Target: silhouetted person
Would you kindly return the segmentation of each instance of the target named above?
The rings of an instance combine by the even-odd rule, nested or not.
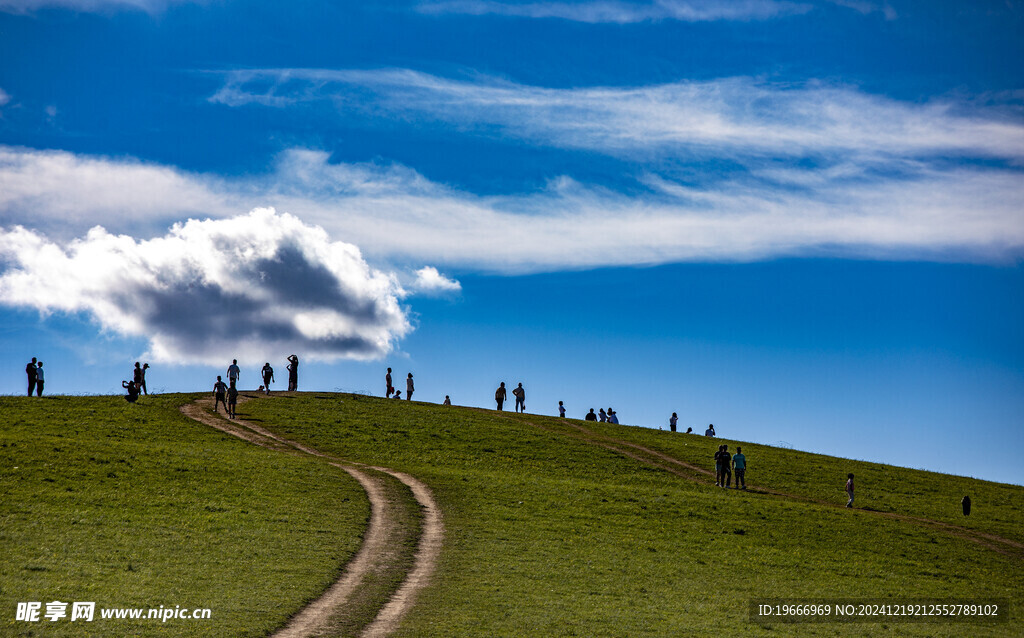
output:
[[[507,393],[505,383],[501,382],[499,387],[495,393],[495,398],[497,405],[497,412],[502,410],[504,401],[507,399]]]
[[[559,401],[558,409],[560,418],[565,418],[566,410],[564,406],[563,401]]]
[[[677,431],[677,424],[678,418],[677,413],[673,412],[669,420],[670,430],[673,433]]]
[[[718,449],[714,455],[715,464],[716,468],[716,486],[721,486],[723,477],[722,468],[722,461],[721,459],[724,445],[719,445]]]
[[[716,433],[713,424],[709,424],[708,428],[705,433],[705,436],[711,437],[715,437]]]
[[[854,500],[854,474],[849,472],[848,476],[848,480],[845,488],[849,498],[846,508],[852,508]]]
[[[264,383],[264,391],[266,395],[270,395],[270,385],[274,380],[274,371],[269,362],[266,362],[261,371],[261,373]]]
[[[607,414],[607,422],[613,424],[619,424],[619,421],[617,415],[613,409],[609,407]]]
[[[969,516],[971,512],[971,500],[969,496],[965,495],[961,502],[964,516]]]
[[[587,414],[585,416],[585,420],[588,421],[592,421],[596,422],[597,420],[597,416],[595,413],[593,408],[591,408]]]
[[[238,392],[236,385],[232,382],[227,391],[227,402],[226,406],[229,418],[234,419],[236,415]]]
[[[215,406],[214,411],[216,412],[219,404],[224,403],[226,412],[227,410],[226,396],[227,388],[226,384],[222,381],[222,377],[218,375],[217,380],[213,388],[215,400]]]
[[[411,398],[415,389],[414,387],[413,376],[411,372],[407,375],[407,381],[406,400],[411,400]]]
[[[146,372],[150,366],[148,363],[144,363],[142,367],[141,384],[141,389],[144,394],[148,395],[148,391],[146,383]]]
[[[44,377],[43,362],[39,361],[37,364],[36,377],[36,389],[37,397],[41,397],[43,392],[44,386]]]
[[[136,361],[134,365],[133,376],[133,380],[137,387],[141,389],[143,381],[143,371],[140,362]]]
[[[298,369],[299,361],[297,356],[293,354],[286,358],[289,362],[287,369],[289,373],[288,390],[291,391],[296,391],[298,382]]]
[[[232,364],[228,367],[226,372],[229,382],[237,384],[237,382],[240,376],[240,369],[237,363],[237,359],[233,359]]]
[[[732,456],[728,451],[728,445],[723,445],[722,450],[721,459],[723,478],[722,487],[726,488],[730,487],[732,474],[732,468],[731,466]]]
[[[392,368],[388,367],[385,379],[386,385],[386,398],[390,398],[395,389],[392,382]]]
[[[517,413],[521,412],[525,412],[525,390],[522,386],[522,383],[519,383],[517,387],[513,390],[513,394],[516,400],[515,408]]]
[[[448,406],[452,406],[450,398],[447,394],[443,403],[443,405]]]
[[[401,392],[400,390],[396,390],[392,398],[395,399],[401,399]]]
[[[127,393],[125,399],[130,403],[135,403],[139,396],[139,387],[132,381],[122,381],[122,387],[125,388]]]
[[[599,422],[603,422],[601,423],[607,422],[607,416],[605,410],[602,408],[600,408],[598,414],[598,418]]]
[[[26,366],[26,372],[28,380],[28,390],[27,395],[31,397],[34,393],[37,381],[37,357],[32,357],[31,361]]]
[[[692,427],[688,427],[686,433],[689,434],[693,432],[693,431]]]

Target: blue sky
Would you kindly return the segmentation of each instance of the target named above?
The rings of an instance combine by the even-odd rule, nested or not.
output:
[[[0,393],[22,393],[24,363],[33,355],[45,361],[48,392],[113,393],[136,359],[151,362],[150,387],[169,391],[203,389],[237,356],[250,381],[266,359],[282,370],[288,353],[301,356],[303,389],[381,392],[384,367],[415,374],[418,399],[489,407],[497,382],[525,383],[529,410],[553,415],[562,399],[573,416],[612,405],[625,423],[664,428],[672,411],[697,431],[713,421],[723,436],[1024,485],[1024,265],[1024,7],[1006,2],[715,0],[512,2],[481,0],[361,3],[140,0],[0,0],[0,353]]]

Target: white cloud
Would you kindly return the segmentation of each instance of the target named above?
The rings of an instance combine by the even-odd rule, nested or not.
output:
[[[918,103],[903,102],[845,87],[811,82],[801,85],[775,84],[744,77],[637,87],[543,88],[490,78],[460,81],[402,69],[375,70],[269,69],[228,72],[224,84],[210,100],[230,106],[253,104],[276,107],[299,104],[326,104],[328,109],[444,122],[456,128],[528,140],[538,144],[623,156],[725,157],[742,158],[867,155],[879,158],[951,154],[985,158],[1024,159],[1024,124],[1019,117],[994,107],[979,107],[949,99]]]
[[[0,89],[0,107],[6,105],[11,99],[10,95],[1,88]]]
[[[370,358],[385,354],[411,329],[399,300],[404,294],[395,276],[370,268],[354,245],[330,240],[325,230],[308,225],[293,216],[259,208],[242,217],[179,223],[163,236],[145,240],[112,234],[97,225],[81,238],[62,245],[21,226],[0,231],[0,259],[8,264],[0,276],[0,297],[5,305],[29,307],[42,312],[88,313],[106,331],[148,339],[152,359],[175,363],[221,363],[233,357],[253,364],[286,353],[303,353],[311,359]]]
[[[412,289],[422,294],[428,295],[435,294],[441,295],[455,293],[461,291],[461,284],[457,281],[446,277],[439,272],[435,267],[428,266],[415,271],[416,280],[410,285]]]
[[[990,262],[1019,259],[1024,253],[1024,181],[1019,170],[982,166],[935,166],[910,159],[873,165],[853,161],[817,169],[788,165],[766,167],[744,176],[705,184],[680,183],[651,172],[645,179],[648,192],[629,196],[561,177],[539,192],[482,197],[431,182],[405,166],[371,164],[330,164],[326,152],[293,149],[282,156],[274,172],[261,178],[230,181],[137,163],[47,153],[41,162],[34,151],[7,148],[3,153],[32,157],[0,164],[0,194],[4,183],[40,182],[51,186],[46,196],[0,201],[0,218],[10,223],[32,224],[50,235],[83,231],[84,220],[118,229],[123,210],[140,211],[160,221],[186,218],[177,199],[166,197],[161,188],[174,183],[190,194],[186,207],[207,209],[212,217],[231,217],[254,206],[273,206],[359,246],[369,260],[419,268],[426,264],[508,273],[709,260],[753,260],[783,256],[822,254],[871,258],[960,260]],[[131,182],[135,187],[115,198],[86,179],[112,187]],[[133,225],[142,224],[142,213],[135,214]],[[5,165],[19,170],[14,180]],[[25,173],[26,164],[38,172]]]
[[[656,0],[652,2],[632,2],[612,0],[603,0],[579,2],[537,2],[513,3],[490,0],[441,0],[422,2],[417,7],[418,11],[428,14],[496,15],[529,18],[554,18],[587,23],[611,23],[622,24],[668,20],[695,22],[726,20],[751,21],[805,13],[813,7],[809,3],[780,0]]]

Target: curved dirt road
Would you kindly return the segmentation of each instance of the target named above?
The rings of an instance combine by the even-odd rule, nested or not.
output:
[[[413,607],[418,592],[428,584],[435,569],[443,540],[443,525],[440,511],[428,487],[410,475],[381,467],[371,467],[336,459],[313,448],[283,438],[256,424],[240,419],[228,420],[219,413],[211,413],[212,399],[201,399],[181,407],[181,412],[189,418],[262,447],[279,451],[297,451],[322,458],[353,476],[365,490],[371,505],[371,517],[359,551],[346,566],[343,574],[323,595],[293,616],[285,627],[273,634],[273,638],[303,638],[315,636],[329,626],[331,619],[341,613],[368,574],[394,569],[395,553],[389,549],[403,530],[397,528],[402,524],[394,511],[396,507],[385,495],[385,486],[380,473],[394,477],[409,489],[423,512],[422,528],[415,555],[413,569],[405,575],[401,585],[378,612],[374,620],[361,630],[360,635],[367,638],[383,638],[395,630],[404,616]],[[256,397],[240,396],[240,403]]]

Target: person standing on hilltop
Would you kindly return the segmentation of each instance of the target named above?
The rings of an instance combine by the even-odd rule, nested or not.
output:
[[[411,400],[414,390],[413,374],[410,372],[407,377],[407,383],[406,400]]]
[[[289,373],[288,387],[288,391],[296,391],[298,382],[298,373],[299,359],[294,353],[287,358],[289,362],[287,369]]]
[[[43,362],[39,361],[37,364],[36,393],[36,397],[41,397],[43,392],[44,386],[44,375]]]
[[[148,395],[148,391],[146,383],[146,372],[150,366],[147,362],[142,365],[141,372],[141,383],[140,381],[141,390],[144,394]]]
[[[677,424],[678,418],[677,413],[673,412],[669,420],[670,431],[674,433],[677,431]]]
[[[849,498],[848,502],[846,505],[847,508],[852,508],[854,500],[854,473],[848,473],[848,480],[845,487],[846,492]]]
[[[495,393],[495,398],[497,405],[497,411],[502,411],[504,401],[507,399],[507,391],[504,382],[501,382],[498,388]]]
[[[722,476],[722,487],[729,488],[731,483],[732,471],[731,464],[732,456],[728,451],[728,446],[723,444],[721,456]]]
[[[605,410],[602,408],[600,408],[598,414],[598,420],[602,423],[607,422],[607,416]]]
[[[28,380],[28,396],[33,396],[37,382],[37,357],[32,357],[31,361],[26,366],[26,372]]]
[[[564,406],[563,401],[559,401],[558,409],[560,418],[565,418],[566,410]]]
[[[525,413],[525,390],[520,382],[517,387],[517,388],[513,390],[513,394],[516,400],[515,408],[517,413],[521,412]]]
[[[591,421],[596,422],[597,420],[597,416],[595,413],[593,408],[590,408],[589,412],[585,415],[585,420],[587,421]]]
[[[708,428],[705,433],[705,436],[711,437],[715,437],[716,433],[713,424],[709,424]]]
[[[392,370],[389,366],[387,369],[385,380],[386,384],[386,398],[390,398],[395,390],[393,386],[392,379]]]

